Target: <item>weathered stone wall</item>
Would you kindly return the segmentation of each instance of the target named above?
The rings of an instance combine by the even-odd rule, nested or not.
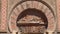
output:
[[[0,28],[0,32],[7,32],[7,14],[6,16],[7,12],[7,0],[3,0],[5,1],[0,0],[1,2],[0,3],[1,3],[0,7],[1,5],[0,9],[1,7],[0,12],[0,25],[1,23]]]
[[[57,4],[57,21],[58,19],[57,27],[57,31],[60,32],[60,0],[55,0],[57,1],[56,6]]]
[[[19,2],[22,0],[8,0],[8,10],[11,11],[13,7],[14,6]],[[57,0],[42,0],[44,1],[52,7],[54,11],[56,11],[55,8],[56,10],[56,5],[55,1]],[[57,13],[55,12],[54,12],[55,14]],[[10,13],[9,11],[8,14]]]
[[[10,12],[15,5],[22,0],[8,0],[8,17],[9,17]],[[56,16],[56,4],[55,1],[57,0],[42,0],[45,2],[48,4],[49,4],[53,11],[55,16]],[[58,17],[54,17],[56,18]],[[52,25],[51,27],[53,27]],[[54,22],[54,24],[55,24],[55,23]]]
[[[8,19],[9,19],[9,14],[10,14],[10,12],[15,5],[22,0],[4,0],[9,3],[7,4],[8,6],[5,6],[5,9],[8,7],[8,9],[4,11],[2,9],[3,13],[1,13],[1,15],[4,14],[2,17],[4,17],[5,14],[5,19],[7,19],[8,22]],[[57,11],[56,11],[56,0],[42,0],[45,1],[46,3],[49,4],[54,12],[55,15],[56,15]],[[1,22],[2,24],[1,25],[4,23],[7,24],[7,22],[5,21],[3,22],[3,19],[0,20],[1,21],[2,20],[2,22]],[[60,28],[58,24],[58,31]],[[2,2],[4,6],[5,5],[4,2]],[[5,30],[7,29],[7,27],[5,27],[6,28]],[[59,20],[59,17],[58,17],[58,20]],[[6,11],[6,13],[4,13]],[[4,26],[6,26],[5,24]],[[56,16],[57,19],[57,16]],[[3,7],[3,6],[1,5]],[[58,14],[57,14],[59,16]],[[3,30],[1,29],[3,31]],[[59,7],[59,6],[58,6]],[[58,9],[59,10],[59,9]],[[8,11],[7,11],[8,10]],[[58,12],[59,13],[59,12]],[[8,18],[8,19],[7,19]],[[59,21],[58,22],[59,22]],[[3,23],[2,22],[3,22]],[[5,22],[6,22],[6,23]],[[59,23],[58,23],[59,24]],[[1,27],[0,27],[1,28]]]

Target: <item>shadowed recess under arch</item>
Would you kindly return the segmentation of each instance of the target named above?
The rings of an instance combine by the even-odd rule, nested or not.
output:
[[[21,12],[17,18],[17,22],[16,20],[17,23],[21,18],[23,18],[27,15],[32,15],[36,16],[41,17],[46,24],[46,29],[48,26],[48,22],[47,18],[43,12],[37,9],[33,9],[29,8],[30,9],[27,9]]]

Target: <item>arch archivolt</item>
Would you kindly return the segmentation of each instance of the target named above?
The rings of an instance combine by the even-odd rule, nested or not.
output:
[[[9,27],[11,31],[16,30],[17,30],[16,21],[19,14],[23,11],[29,8],[34,8],[42,11],[46,16],[48,20],[48,28],[46,29],[53,30],[54,32],[55,28],[55,24],[53,23],[55,23],[55,19],[53,14],[49,8],[50,7],[48,7],[42,3],[41,2],[33,1],[26,1],[22,3],[15,7],[12,12],[9,19]]]

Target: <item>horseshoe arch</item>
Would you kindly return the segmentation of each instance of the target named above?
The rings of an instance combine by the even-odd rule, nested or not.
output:
[[[53,30],[54,32],[55,28],[55,23],[54,25],[55,21],[55,16],[53,11],[49,5],[43,1],[33,0],[25,0],[23,1],[22,1],[17,4],[13,7],[9,16],[9,26],[11,33],[13,30],[17,30],[18,28],[16,25],[16,21],[19,14],[23,12],[21,11],[27,10],[25,9],[32,8],[30,9],[34,8],[40,10],[44,13],[47,18],[48,22],[48,28],[46,29]]]

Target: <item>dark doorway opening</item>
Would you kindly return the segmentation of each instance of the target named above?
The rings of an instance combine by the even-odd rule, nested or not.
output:
[[[35,34],[33,33],[40,34],[38,33],[43,34],[44,30],[47,29],[48,25],[48,21],[46,16],[45,15],[42,11],[37,9],[33,9],[29,8],[30,9],[27,9],[21,12],[18,17],[16,22],[17,24],[17,28],[18,26],[22,33],[23,32],[25,34],[29,33],[27,34],[31,33]]]

